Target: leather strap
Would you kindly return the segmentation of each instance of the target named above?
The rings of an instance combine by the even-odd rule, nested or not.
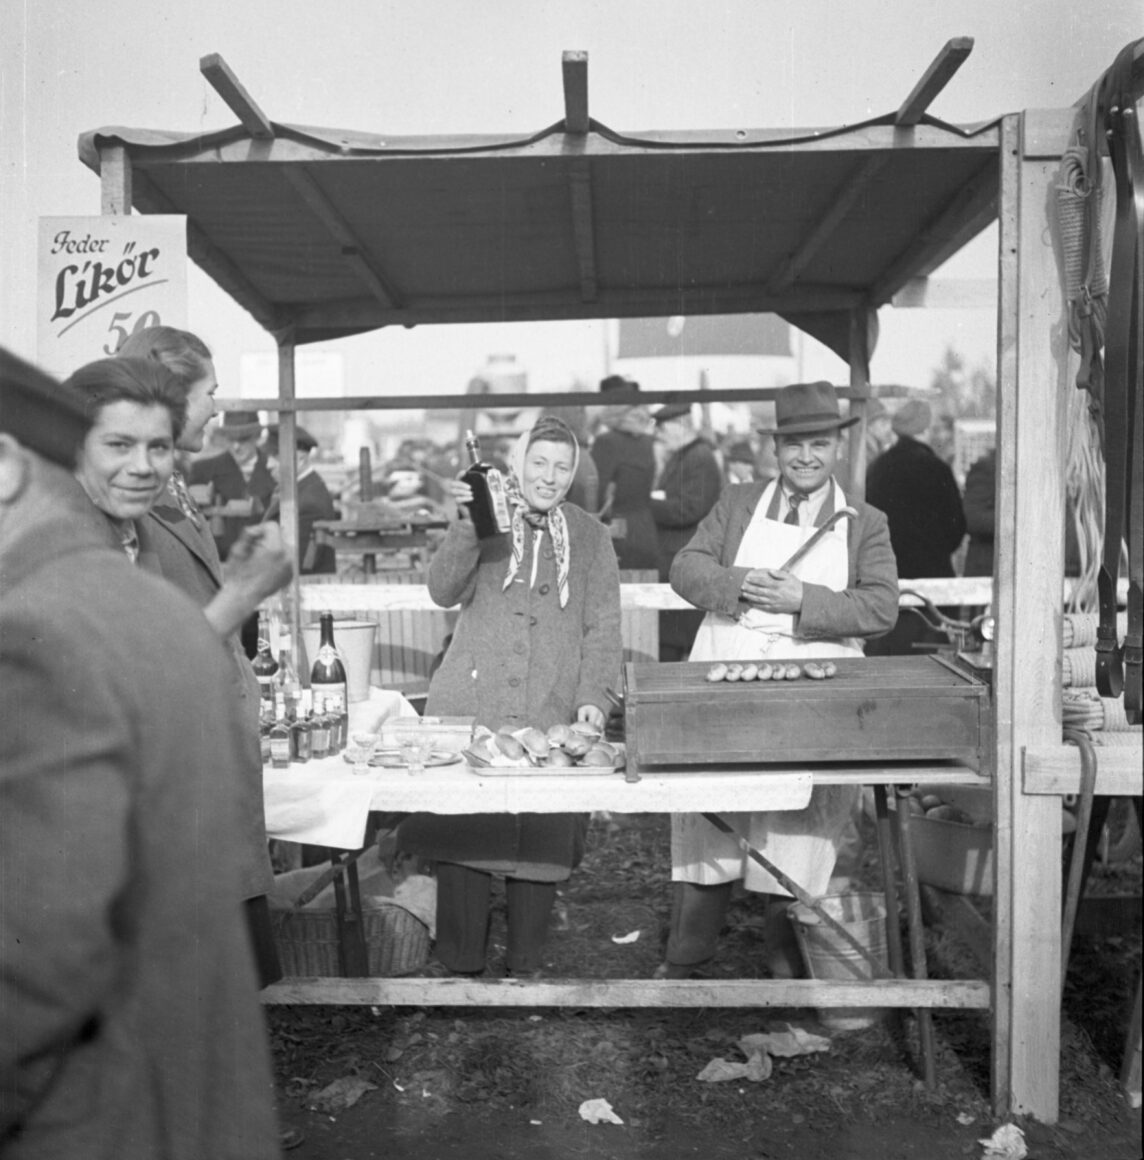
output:
[[[1141,719],[1141,647],[1142,613],[1140,596],[1142,557],[1140,522],[1144,477],[1138,462],[1142,451],[1140,430],[1144,400],[1144,345],[1141,280],[1144,275],[1144,206],[1137,197],[1144,199],[1144,167],[1132,91],[1133,44],[1124,49],[1098,87],[1097,129],[1105,132],[1116,185],[1116,212],[1106,333],[1104,443],[1106,469],[1106,506],[1102,562],[1098,577],[1099,623],[1096,646],[1098,691],[1105,697],[1125,696],[1125,710],[1131,721]],[[1129,551],[1129,623],[1123,650],[1116,632],[1117,589],[1122,544],[1127,539]]]

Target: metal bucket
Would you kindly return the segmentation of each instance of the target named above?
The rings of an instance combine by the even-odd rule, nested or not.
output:
[[[787,909],[810,978],[826,980],[848,980],[871,979],[875,977],[871,965],[834,930],[809,908],[798,902]],[[883,966],[889,967],[885,901],[879,893],[849,893],[825,896],[817,900],[820,906],[835,919]],[[819,1020],[829,1029],[841,1031],[856,1030],[872,1026],[885,1018],[888,1008],[867,1008],[824,1008],[819,1010]]]

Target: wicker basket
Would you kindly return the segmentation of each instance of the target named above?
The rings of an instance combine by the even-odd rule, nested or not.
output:
[[[284,975],[291,977],[335,977],[341,975],[337,919],[335,910],[321,908],[296,910],[272,909],[271,914],[274,934]],[[428,958],[429,934],[426,925],[404,908],[396,904],[374,899],[362,904],[369,975],[376,977],[390,977],[408,974],[424,965]]]

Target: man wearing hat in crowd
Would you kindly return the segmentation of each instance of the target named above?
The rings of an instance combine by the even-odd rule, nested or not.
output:
[[[842,416],[833,385],[819,382],[787,386],[776,398],[776,426],[761,433],[773,436],[780,475],[775,481],[729,486],[674,561],[669,579],[674,590],[706,613],[689,659],[762,662],[768,659],[863,656],[862,640],[886,632],[896,621],[898,602],[897,573],[884,514],[847,496],[833,475],[842,451],[842,430],[858,420]],[[673,913],[665,963],[657,971],[661,977],[686,978],[714,955],[718,935],[735,881],[768,896],[764,932],[768,967],[775,976],[798,973],[798,954],[784,911],[790,897],[781,885],[743,854],[737,841],[719,832],[699,814],[672,816]],[[723,815],[739,834],[813,896],[827,892],[839,845],[857,800],[856,787],[821,786],[804,810]],[[833,514],[848,506],[856,511],[855,519],[840,519],[792,571],[781,567]]]
[[[679,549],[689,542],[700,522],[714,506],[722,489],[723,479],[718,461],[710,444],[700,436],[692,417],[692,405],[685,403],[667,403],[655,413],[656,439],[666,454],[657,490],[652,493],[651,508],[657,529],[660,581],[667,582],[672,563]],[[659,619],[659,661],[679,661],[686,658],[703,617],[703,612],[675,610],[661,613]]]
[[[868,468],[866,483],[867,500],[885,513],[900,578],[948,578],[955,574],[951,556],[958,549],[967,530],[960,492],[950,467],[924,441],[932,420],[930,406],[921,399],[908,399],[892,416],[891,425],[897,441]],[[915,613],[904,611],[893,631],[870,650],[880,655],[913,655],[913,643],[946,643],[944,634],[927,628],[925,622]],[[948,611],[957,616],[956,607]]]
[[[303,427],[297,426],[295,430],[297,485],[299,571],[303,574],[330,574],[336,572],[336,554],[332,544],[316,542],[314,524],[318,520],[337,520],[338,514],[327,485],[315,466],[314,455],[319,445],[314,436]],[[270,501],[265,517],[266,521],[278,521],[280,517],[280,481],[278,428],[273,426],[262,449],[266,456],[267,466],[276,484],[276,489]]]
[[[220,557],[223,561],[243,528],[260,522],[268,506],[275,487],[275,481],[268,468],[266,455],[259,447],[262,425],[256,411],[228,411],[223,414],[218,430],[227,445],[226,450],[215,455],[197,460],[191,466],[189,481],[192,485],[210,485],[212,490],[212,506],[224,509],[212,519],[212,530]]]
[[[112,1156],[126,1160],[269,1160],[279,1154],[270,1063],[249,941],[240,906],[238,810],[230,777],[242,745],[226,655],[200,610],[173,586],[133,566],[70,470],[89,423],[79,403],[38,370],[0,350],[0,680],[5,706],[0,745],[0,1153],[14,1160]],[[209,838],[212,858],[199,856]]]

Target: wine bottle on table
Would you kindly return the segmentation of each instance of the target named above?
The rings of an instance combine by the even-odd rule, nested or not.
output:
[[[274,677],[280,667],[272,655],[269,635],[269,618],[265,612],[260,612],[258,622],[257,654],[251,664],[258,680],[260,692],[260,715],[272,715],[274,710]]]
[[[471,430],[466,435],[466,445],[471,463],[461,480],[471,487],[473,497],[468,506],[478,537],[483,539],[494,535],[508,532],[512,526],[503,477],[498,468],[480,459],[478,440]]]
[[[320,640],[318,653],[311,670],[310,682],[314,711],[328,716],[335,715],[341,719],[348,711],[348,695],[346,671],[336,649],[334,639],[333,614],[324,612],[320,617]]]

